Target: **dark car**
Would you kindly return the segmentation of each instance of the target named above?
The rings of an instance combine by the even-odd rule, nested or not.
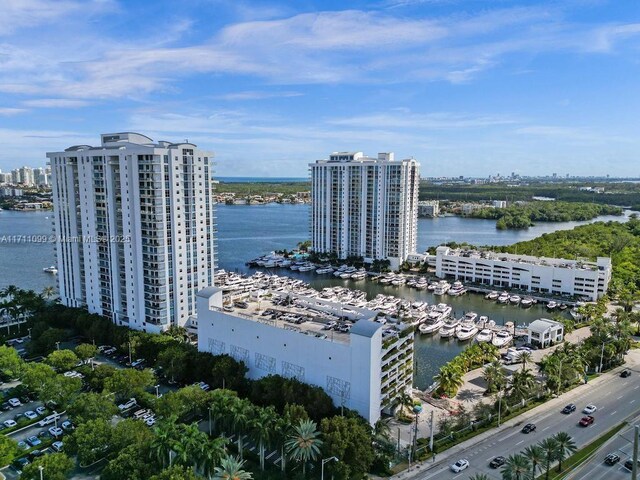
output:
[[[506,461],[505,457],[501,456],[497,456],[499,457],[495,457],[490,463],[489,466],[494,469],[498,468],[503,465],[504,465]]]
[[[7,411],[12,409],[12,408],[8,402],[3,402],[0,407],[3,411]]]
[[[569,414],[576,411],[576,405],[574,404],[568,404],[562,409],[562,413],[565,414]]]
[[[12,464],[14,468],[18,473],[22,473],[22,471],[26,465],[30,464],[30,462],[27,458],[23,457],[15,460]]]
[[[30,459],[31,457],[31,461],[32,461],[36,458],[41,456],[45,454],[41,451],[37,449],[36,450],[32,450],[29,454]]]
[[[613,465],[620,461],[620,456],[614,453],[611,453],[606,456],[604,460],[604,463],[608,465]]]
[[[522,346],[531,350],[538,350],[538,347],[534,345],[531,343],[524,343]]]
[[[625,378],[629,377],[631,375],[631,371],[629,369],[625,369],[620,373],[620,377]]]
[[[536,425],[532,423],[528,423],[523,427],[522,432],[523,433],[527,434],[536,430]]]
[[[626,460],[624,464],[624,467],[629,470],[631,471],[633,468],[633,461],[630,457],[630,459]],[[640,460],[637,461],[637,466],[640,471]]]
[[[582,417],[582,418],[579,423],[580,426],[586,427],[594,423],[594,417],[590,415]]]

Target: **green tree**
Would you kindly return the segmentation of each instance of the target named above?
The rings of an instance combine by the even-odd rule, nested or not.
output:
[[[556,439],[552,437],[548,437],[550,438],[546,438],[539,443],[540,448],[543,450],[544,454],[545,475],[545,479],[549,480],[548,479],[549,475],[550,467],[552,463],[557,457],[557,452],[559,448],[559,445]]]
[[[187,468],[183,466],[179,465],[173,465],[173,466],[164,470],[158,474],[151,477],[151,480],[199,480],[199,477],[195,473],[192,468]]]
[[[522,455],[510,455],[507,459],[501,471],[502,477],[505,480],[524,480],[527,476],[530,466],[528,459]]]
[[[521,454],[527,459],[531,466],[531,471],[530,478],[535,479],[539,468],[544,464],[545,460],[545,453],[543,449],[538,445],[531,445],[526,448]]]
[[[215,474],[213,478],[216,480],[250,480],[253,478],[252,474],[243,470],[244,461],[236,457],[227,456],[221,461],[221,465],[215,468]]]
[[[0,464],[5,465],[9,464],[14,459],[18,452],[17,443],[9,437],[0,434]]]
[[[52,367],[41,363],[28,363],[24,365],[21,374],[21,380],[24,386],[29,390],[34,391],[42,400],[42,394],[45,392],[51,378],[55,376],[55,372]]]
[[[335,478],[342,479],[362,478],[369,470],[375,458],[375,452],[373,446],[373,439],[371,427],[359,418],[351,418],[340,416],[336,416],[322,420],[321,431],[323,440],[322,453],[325,458],[335,456],[341,460],[326,467]]]
[[[294,426],[285,444],[287,452],[292,459],[302,463],[303,475],[306,474],[306,465],[309,461],[313,461],[319,456],[323,442],[319,437],[321,432],[318,432],[316,423],[310,420],[305,421],[301,421],[298,425]]]
[[[49,379],[46,386],[46,390],[42,392],[39,398],[43,401],[52,401],[64,408],[66,408],[80,392],[82,387],[82,380],[76,377],[66,377],[62,375],[55,375]]]
[[[174,345],[167,348],[158,355],[157,361],[156,365],[162,370],[164,376],[172,381],[184,379],[187,375],[190,367],[189,362],[189,353],[181,345]]]
[[[445,395],[449,397],[454,397],[459,389],[464,383],[463,377],[464,373],[462,369],[457,364],[450,362],[440,368],[439,373],[434,378],[438,385],[437,392]]]
[[[106,392],[115,393],[118,399],[134,397],[154,385],[156,380],[155,376],[151,370],[147,369],[141,371],[133,369],[125,369],[121,370],[116,370],[112,376],[105,379],[104,384]]]
[[[100,480],[146,480],[152,477],[159,469],[155,467],[155,462],[148,462],[148,452],[145,446],[135,445],[131,445],[118,452],[118,455],[110,461],[100,475]]]
[[[258,452],[261,470],[265,470],[265,451],[267,446],[269,446],[274,435],[275,423],[277,420],[277,414],[273,407],[268,407],[264,408],[258,408],[254,417],[250,424],[250,430],[252,438],[258,443]]]
[[[95,358],[97,354],[97,347],[94,345],[86,343],[82,343],[75,348],[75,353],[80,360],[85,361],[91,358]]]
[[[80,393],[71,403],[67,409],[67,413],[69,417],[76,425],[80,425],[89,421],[99,419],[106,420],[110,420],[114,415],[118,413],[118,409],[110,399],[98,393],[88,392],[90,393]]]
[[[62,372],[70,370],[78,364],[79,360],[76,354],[71,350],[64,349],[60,350],[56,350],[49,354],[45,360],[46,363],[51,366],[58,371],[62,371]]]
[[[9,347],[2,345],[0,348],[0,373],[3,375],[12,379],[17,378],[20,374],[24,362],[23,361],[15,348]]]
[[[169,418],[158,423],[154,429],[154,437],[151,443],[151,456],[156,459],[159,464],[162,468],[171,464],[171,456],[174,446],[175,446],[178,433],[175,423],[175,418]]]
[[[557,455],[556,459],[558,460],[558,471],[562,471],[562,462],[569,456],[574,453],[577,449],[576,443],[570,435],[565,432],[560,432],[553,436],[553,437],[557,444]]]
[[[112,436],[112,429],[109,423],[101,418],[94,420],[90,420],[83,424],[77,426],[72,435],[65,440],[65,448],[68,452],[77,454],[78,460],[81,465],[89,465],[106,456],[109,452]]]
[[[510,395],[519,401],[527,399],[532,393],[535,386],[535,378],[529,369],[524,370],[520,370],[513,373],[511,381]]]
[[[68,475],[74,467],[74,463],[65,453],[54,453],[39,457],[32,463],[25,467],[20,478],[26,480],[40,480],[41,476],[49,480],[66,480]],[[40,474],[40,467],[44,468]]]
[[[104,391],[104,383],[106,379],[112,377],[115,372],[116,372],[116,368],[110,365],[106,364],[98,364],[100,365],[95,365],[93,369],[86,369],[83,371],[85,376],[84,380],[86,384],[88,384],[92,390],[97,391]]]
[[[495,392],[503,388],[506,382],[506,378],[502,364],[498,360],[494,360],[483,369],[483,377],[487,384],[487,388],[486,392],[490,394]]]

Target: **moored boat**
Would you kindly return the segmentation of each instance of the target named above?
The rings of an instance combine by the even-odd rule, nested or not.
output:
[[[492,340],[492,344],[497,347],[500,348],[504,347],[510,344],[513,340],[513,336],[506,330],[502,330],[496,333],[495,333]]]
[[[478,328],[472,323],[463,323],[457,331],[456,336],[459,341],[466,341],[472,339],[478,332]]]
[[[499,295],[497,291],[491,291],[485,295],[485,299],[491,300],[495,300],[497,299]]]
[[[477,342],[482,343],[486,343],[491,342],[493,338],[493,334],[492,330],[488,329],[482,329],[477,335],[475,339]]]

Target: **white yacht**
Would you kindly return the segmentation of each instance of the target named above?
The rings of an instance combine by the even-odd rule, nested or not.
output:
[[[398,274],[394,280],[392,280],[391,284],[395,286],[399,286],[404,284],[407,282],[406,278]]]
[[[525,297],[521,300],[520,304],[522,307],[527,308],[531,307],[533,304],[533,298],[531,297]]]
[[[453,284],[450,288],[447,293],[450,295],[454,296],[458,296],[463,294],[467,292],[466,288],[464,286],[460,281],[457,281],[453,283]]]
[[[521,297],[518,295],[511,295],[509,299],[509,300],[511,304],[518,305],[521,301]]]
[[[570,310],[570,314],[572,318],[576,321],[582,320],[583,316],[577,309],[574,308]]]
[[[477,319],[476,323],[479,327],[480,328],[484,328],[486,327],[489,320],[488,316],[482,315]]]
[[[444,319],[439,318],[435,320],[428,320],[420,325],[418,328],[421,334],[432,334],[436,332],[441,329],[444,324]]]
[[[459,341],[466,341],[472,339],[478,332],[478,328],[472,323],[463,323],[457,331],[456,336]]]
[[[554,301],[552,300],[547,303],[546,308],[549,310],[553,310],[559,305]]]
[[[310,262],[299,267],[299,271],[301,272],[305,272],[315,270],[316,268],[316,266]]]
[[[494,335],[492,340],[492,344],[497,347],[500,348],[504,347],[510,344],[513,340],[513,336],[506,330],[501,330]]]
[[[427,289],[429,284],[425,277],[421,277],[416,281],[415,286],[415,288],[420,289]]]
[[[444,323],[444,324],[441,328],[439,333],[441,338],[449,338],[455,335],[460,324],[460,319],[451,319]]]
[[[365,270],[363,269],[361,269],[361,270],[355,273],[351,274],[351,279],[354,280],[363,280],[366,278],[367,274]]]
[[[45,273],[49,273],[54,274],[54,275],[58,273],[58,269],[54,266],[53,265],[48,267],[43,268],[43,270]]]
[[[320,275],[324,274],[333,273],[334,272],[333,268],[329,267],[324,267],[316,270],[316,274],[320,274]]]
[[[466,313],[465,314],[462,320],[464,322],[470,323],[474,323],[476,320],[478,316],[479,315],[475,312],[471,311]]]
[[[509,302],[510,297],[508,293],[507,292],[503,292],[498,296],[497,301],[499,303],[504,304]]]
[[[476,341],[480,343],[487,343],[491,342],[493,338],[493,334],[492,330],[488,329],[483,329],[478,333],[476,337]]]
[[[485,298],[489,300],[497,300],[497,299],[499,295],[497,291],[491,291],[485,295]]]
[[[435,296],[436,295],[443,295],[447,293],[451,287],[451,286],[448,282],[443,280],[443,281],[438,282],[438,283],[433,292]]]
[[[437,288],[438,284],[438,282],[433,282],[429,284],[427,288],[429,291],[433,291]]]
[[[440,303],[435,307],[435,311],[438,312],[443,319],[447,318],[452,312],[452,307],[444,303]]]

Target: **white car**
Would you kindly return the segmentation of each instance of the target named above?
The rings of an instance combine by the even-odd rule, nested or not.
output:
[[[118,408],[122,411],[127,410],[137,404],[136,400],[135,398],[131,398],[131,399],[124,403],[119,405]]]
[[[56,452],[61,452],[63,448],[64,443],[61,441],[55,441],[51,446],[52,449]]]
[[[24,414],[24,416],[30,420],[34,420],[34,419],[38,418],[38,415],[33,411],[26,411]]]
[[[593,413],[597,410],[597,407],[591,403],[584,408],[582,412],[585,414],[589,415]]]
[[[54,437],[58,437],[62,435],[63,433],[63,432],[62,428],[53,426],[55,427],[50,427],[48,430],[50,434]]]
[[[17,407],[22,405],[22,404],[18,398],[12,398],[8,400],[9,405],[12,407]]]
[[[450,468],[453,472],[458,473],[464,470],[469,467],[469,461],[465,459],[460,459],[450,466]]]
[[[40,406],[36,408],[36,412],[38,415],[42,415],[46,412],[46,408],[44,406]]]
[[[10,428],[15,426],[18,424],[13,420],[9,420],[11,419],[4,421],[3,424],[8,428]]]
[[[151,426],[155,425],[156,422],[155,417],[150,417],[145,420],[146,425]]]

